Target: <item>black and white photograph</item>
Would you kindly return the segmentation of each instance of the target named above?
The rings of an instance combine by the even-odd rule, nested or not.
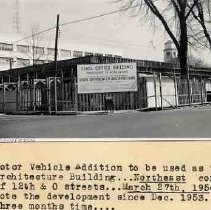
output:
[[[211,21],[211,2],[206,0],[62,0],[0,0],[0,138],[193,138],[211,138],[211,133]]]
[[[0,209],[49,210],[209,210],[211,205],[211,164],[210,160],[211,140],[211,0],[0,0]]]

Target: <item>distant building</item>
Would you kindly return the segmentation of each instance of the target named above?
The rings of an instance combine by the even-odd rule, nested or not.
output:
[[[179,64],[178,53],[176,48],[173,42],[173,41],[170,40],[164,43],[164,62],[169,63],[175,64]],[[188,65],[194,66],[197,67],[208,67],[201,59],[196,57],[192,55],[191,54],[190,49],[192,48],[188,47],[189,50],[187,58]]]
[[[173,41],[170,40],[164,43],[164,62],[170,63],[175,62],[177,61],[178,53],[177,55],[177,50],[173,42]]]
[[[21,39],[25,36],[15,35],[0,35],[0,71],[9,69],[22,67],[26,66],[42,64],[52,62],[54,59],[54,43],[47,46],[43,44],[39,43],[32,45],[32,41],[25,40],[18,42],[14,42]],[[73,58],[77,58],[85,56],[94,55],[101,55],[113,57],[120,57],[123,55],[118,50],[111,48],[95,46],[67,43],[68,44],[59,43],[58,54],[58,60],[64,60]]]

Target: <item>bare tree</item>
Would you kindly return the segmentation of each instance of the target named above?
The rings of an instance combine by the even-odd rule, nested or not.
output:
[[[30,42],[31,40],[32,52],[32,61],[33,65],[37,64],[35,62],[41,59],[44,53],[44,51],[42,54],[41,50],[40,51],[40,53],[38,49],[41,49],[43,48],[40,48],[40,46],[42,38],[41,36],[37,36],[36,34],[38,30],[36,29],[38,28],[33,27],[31,30],[31,38]]]
[[[193,39],[196,38],[196,33],[199,28],[203,28],[203,24],[199,23],[199,19],[202,23],[201,15],[198,13],[204,11],[204,7],[199,6],[203,4],[202,0],[117,0],[117,2],[123,3],[123,7],[127,10],[132,10],[135,15],[140,16],[142,20],[146,20],[152,23],[158,20],[159,24],[160,22],[173,42],[177,49],[179,62],[180,63],[181,73],[185,75],[188,74],[188,50],[189,36]],[[195,16],[197,10],[198,11],[197,16],[198,14],[198,23]],[[209,4],[207,4],[207,9],[209,9]],[[206,33],[206,29],[204,32]],[[203,0],[206,1],[210,0]]]
[[[194,34],[193,40],[195,40],[195,43],[208,48],[211,50],[211,39],[210,34],[211,26],[210,28],[211,22],[210,23],[211,11],[211,1],[209,0],[195,0],[196,4],[197,3],[195,8],[191,11],[193,17],[197,22],[198,24],[193,25],[189,25],[193,28],[190,29],[195,32]]]
[[[189,55],[188,58],[188,65],[196,67],[207,67],[209,66],[205,63],[199,58],[197,58],[191,55]],[[171,58],[169,61],[169,63],[176,64],[180,63],[179,62],[178,58]]]
[[[28,53],[28,57],[32,60],[32,65],[38,64],[40,60],[40,62],[48,60],[48,59],[50,55],[50,51],[45,51],[43,47],[47,45],[49,48],[50,44],[50,40],[49,38],[47,42],[47,39],[38,33],[39,29],[39,27],[37,26],[32,26],[31,31],[29,37],[30,35],[29,41],[28,39],[29,45],[32,49],[33,50]]]

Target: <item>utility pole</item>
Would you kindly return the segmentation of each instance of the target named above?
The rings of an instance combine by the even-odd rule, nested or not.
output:
[[[12,60],[14,59],[12,58],[8,58],[9,62],[9,69],[12,70],[13,66],[13,64],[16,62]]]
[[[57,77],[57,62],[58,46],[58,41],[59,25],[59,14],[57,14],[57,18],[56,29],[55,46],[55,50],[54,63],[55,72],[54,87],[54,94],[55,92],[54,96],[55,102],[54,100],[55,106],[55,115],[57,112],[57,81],[56,83]]]

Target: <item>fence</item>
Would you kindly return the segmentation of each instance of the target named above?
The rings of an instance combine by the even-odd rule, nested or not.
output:
[[[209,83],[209,80],[203,80],[202,77],[196,77],[190,78],[187,76],[182,76],[184,77],[179,77],[177,82],[178,96],[178,101],[179,105],[187,105],[202,104],[210,101],[207,100],[207,95],[209,95],[209,94],[206,89],[206,83]]]
[[[69,78],[60,78],[48,77],[44,79],[33,79],[29,81],[19,81],[16,83],[4,83],[0,85],[0,112],[9,113],[18,113],[22,112],[26,113],[37,112],[43,112],[47,113],[58,112],[97,111],[106,111],[106,104],[105,99],[108,95],[112,98],[115,111],[116,110],[133,110],[151,108],[155,109],[169,107],[175,107],[187,105],[191,105],[209,103],[211,100],[211,82],[208,78],[183,76],[161,76],[161,74],[148,75],[144,74],[144,75],[139,74],[137,84],[138,82],[138,91],[134,92],[103,93],[81,94],[77,94],[77,85],[75,77]]]

